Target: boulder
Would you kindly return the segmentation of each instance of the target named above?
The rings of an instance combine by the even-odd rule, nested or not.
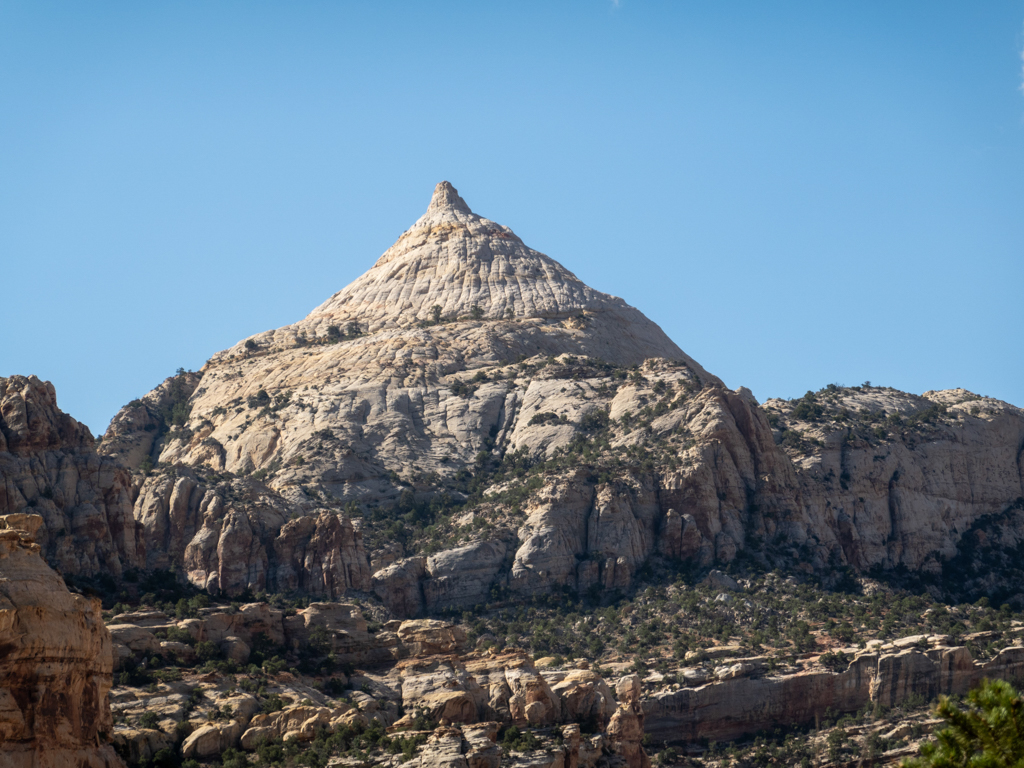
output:
[[[207,758],[219,756],[229,748],[237,747],[242,733],[242,727],[237,721],[233,720],[225,724],[218,723],[201,726],[191,733],[184,741],[181,748],[181,753],[184,758]]]
[[[731,577],[719,570],[715,569],[708,574],[703,583],[714,589],[733,591],[741,591],[741,586]]]
[[[458,626],[436,620],[421,619],[402,622],[397,631],[401,652],[410,656],[421,656],[450,653],[465,649],[467,642],[465,632]]]
[[[250,655],[250,648],[241,638],[230,636],[224,639],[221,643],[221,649],[227,659],[231,660],[243,665],[247,663]]]

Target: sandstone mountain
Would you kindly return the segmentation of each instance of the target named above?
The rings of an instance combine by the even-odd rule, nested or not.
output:
[[[352,591],[373,592],[398,616],[482,603],[493,594],[611,593],[631,590],[641,569],[660,563],[700,569],[746,557],[768,566],[798,567],[834,578],[843,570],[916,573],[934,592],[1002,589],[1010,598],[1024,510],[1024,414],[1018,408],[960,390],[911,395],[880,387],[827,388],[796,401],[758,404],[747,389],[730,390],[672,343],[658,327],[622,300],[591,290],[556,262],[524,245],[510,230],[474,214],[447,182],[438,185],[427,211],[367,273],[297,323],[251,337],[212,357],[200,373],[181,372],[116,415],[92,461],[112,469],[79,488],[110,496],[103,481],[123,490],[102,507],[102,525],[86,539],[103,542],[103,556],[133,568],[181,570],[194,585],[219,593],[296,591],[333,599]],[[95,572],[98,558],[82,559],[71,519],[49,515],[44,540],[49,559],[70,574]],[[18,481],[25,490],[6,503],[10,512],[33,504],[49,510],[44,484]],[[980,558],[1000,560],[1006,568],[965,580],[943,578],[944,569],[968,567]],[[44,450],[14,443],[20,476],[26,476],[25,452]],[[59,496],[80,517],[100,507]],[[117,473],[118,462],[134,472],[133,481]]]
[[[719,383],[670,341],[656,325],[620,299],[592,290],[551,259],[525,246],[510,230],[472,213],[449,183],[439,183],[426,213],[361,277],[296,324],[257,335],[213,356],[202,371],[202,380],[190,401],[189,428],[160,448],[154,459],[242,474],[278,468],[278,489],[310,481],[342,498],[363,502],[396,494],[388,473],[453,475],[493,442],[508,437],[517,412],[535,396],[527,382],[507,382],[506,367],[526,359],[543,359],[564,354],[603,360],[615,365],[639,364],[649,357],[683,362],[700,381]],[[116,435],[137,435],[146,418],[122,411],[112,427]],[[105,452],[135,458],[123,441],[105,445]],[[324,441],[336,443],[321,457]]]

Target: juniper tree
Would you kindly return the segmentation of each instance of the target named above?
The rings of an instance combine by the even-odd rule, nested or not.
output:
[[[935,734],[935,740],[922,745],[920,757],[904,762],[904,768],[1018,768],[1024,764],[1024,700],[1010,684],[1002,680],[983,680],[980,686],[969,693],[964,706],[960,706],[948,697],[942,696],[936,712],[947,724]]]

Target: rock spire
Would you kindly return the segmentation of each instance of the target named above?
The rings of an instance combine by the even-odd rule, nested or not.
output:
[[[442,181],[436,185],[433,195],[427,210],[426,216],[439,215],[450,211],[468,214],[473,213],[453,185],[447,181]]]

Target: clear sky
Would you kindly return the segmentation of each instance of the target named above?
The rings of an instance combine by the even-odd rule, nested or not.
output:
[[[661,325],[682,348],[733,387],[749,386],[758,398],[797,396],[832,382],[885,384],[914,392],[960,386],[1024,406],[1024,95],[1021,91],[1024,0],[1009,2],[559,2],[0,2],[0,375],[33,374],[55,382],[61,407],[100,432],[119,407],[182,367],[196,369],[213,353],[253,333],[293,322],[363,272],[424,211],[435,183],[449,179],[476,212],[512,227],[528,244],[558,260],[593,287],[623,297]]]

